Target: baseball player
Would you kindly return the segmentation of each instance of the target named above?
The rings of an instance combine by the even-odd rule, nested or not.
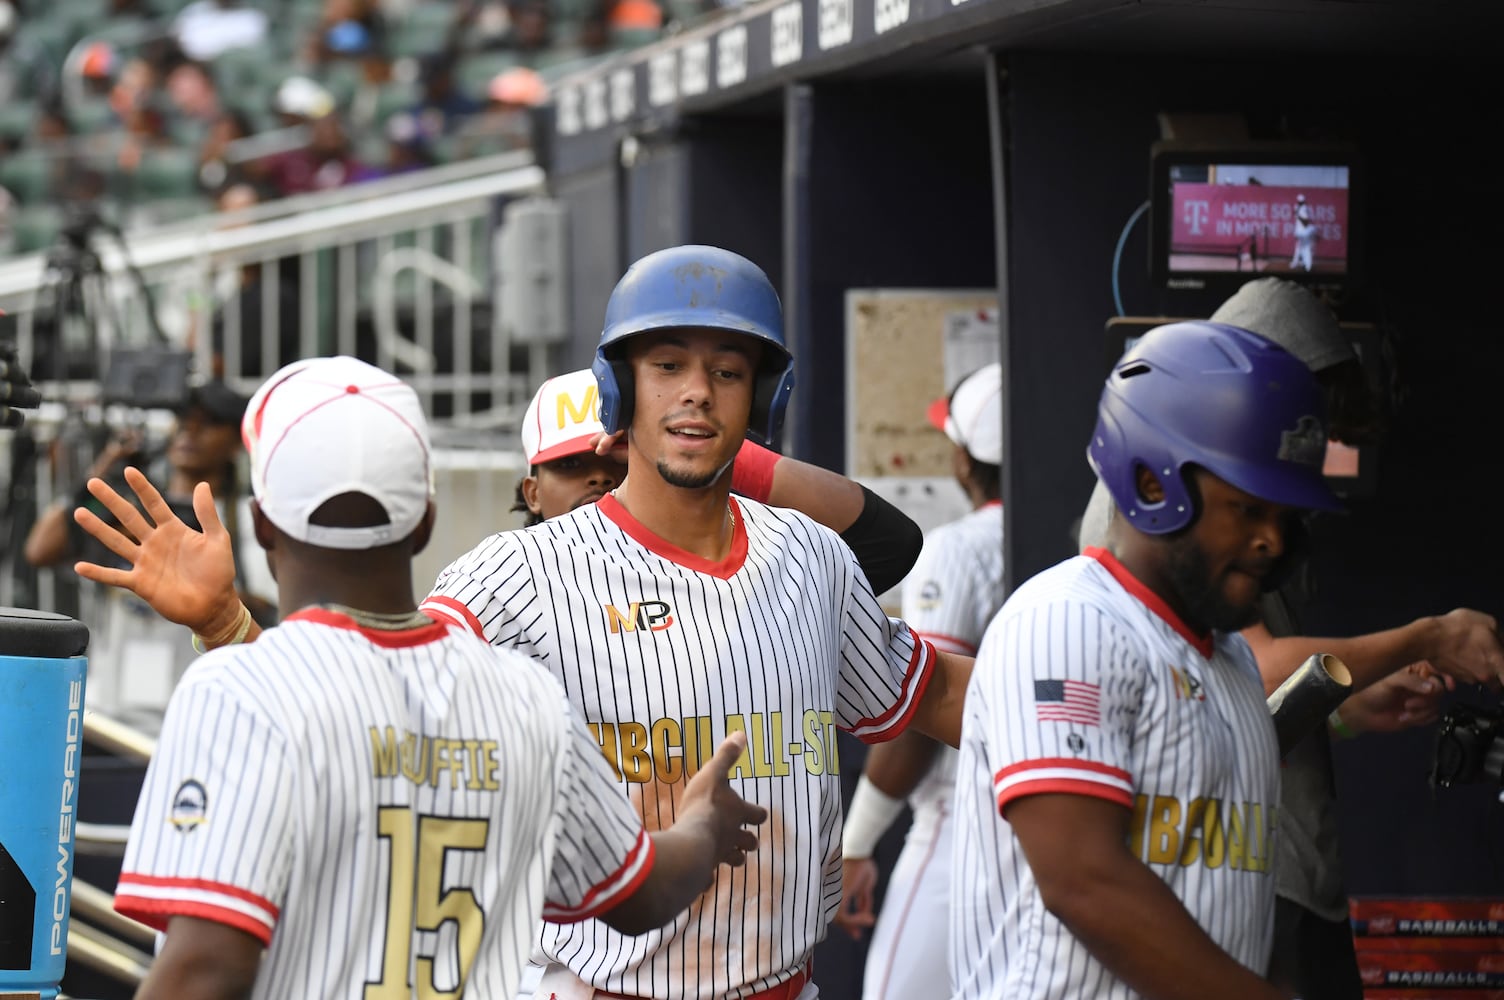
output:
[[[733,770],[739,789],[774,812],[769,848],[735,878],[721,877],[702,904],[654,933],[632,941],[599,921],[586,921],[573,933],[545,933],[544,945],[554,962],[539,997],[813,997],[807,961],[840,899],[837,839],[841,812],[837,725],[868,741],[889,738],[910,724],[955,746],[970,659],[939,651],[883,613],[844,536],[881,537],[886,530],[869,497],[843,536],[801,514],[729,495],[748,431],[767,441],[776,434],[793,380],[777,296],[766,276],[749,261],[719,248],[690,246],[661,251],[635,263],[613,291],[595,365],[605,431],[627,430],[630,477],[610,495],[532,528],[494,535],[447,568],[423,608],[541,661],[559,677],[650,830],[670,822],[680,808],[685,782],[724,732],[747,732],[750,745]],[[167,522],[133,554],[159,553],[120,574],[80,564],[81,575],[135,591],[171,620],[192,624],[208,647],[255,637],[222,588],[200,590],[166,567],[214,564],[224,549],[211,531],[193,538]],[[755,477],[776,490],[789,462],[775,457]]]
[[[1444,689],[1458,681],[1497,684],[1504,671],[1504,656],[1494,616],[1464,608],[1418,618],[1397,627],[1351,637],[1300,635],[1299,613],[1311,600],[1299,577],[1292,574],[1288,582],[1262,595],[1259,621],[1241,630],[1255,654],[1266,692],[1274,691],[1314,652],[1330,653],[1341,659],[1351,672],[1353,692],[1330,717],[1331,737],[1397,730],[1427,723],[1435,718]],[[1362,990],[1342,874],[1336,803],[1336,780],[1328,732],[1317,731],[1290,750],[1282,761],[1279,834],[1275,854],[1276,918],[1269,978],[1307,1000],[1361,1000]],[[1360,361],[1329,307],[1303,284],[1268,276],[1245,283],[1210,316],[1255,332],[1291,352],[1311,370],[1328,395],[1330,437],[1355,444],[1377,440],[1382,422],[1368,393]],[[1113,504],[1099,481],[1083,518],[1081,546],[1100,545],[1105,539]],[[1309,526],[1318,541],[1320,523]]]
[[[618,453],[595,454],[595,442],[603,432],[598,419],[598,390],[593,373],[587,368],[544,380],[535,393],[525,413],[521,429],[521,440],[529,471],[519,480],[513,512],[524,513],[528,527],[598,500],[622,481],[625,475],[625,456]]]
[[[547,663],[563,680],[650,829],[674,816],[685,772],[719,732],[747,730],[752,745],[733,773],[749,797],[772,811],[769,848],[669,925],[635,942],[596,922],[563,931],[545,927],[543,946],[551,961],[538,997],[813,997],[808,960],[840,898],[835,846],[840,822],[839,762],[833,755],[837,725],[868,741],[889,738],[911,723],[954,742],[967,659],[943,653],[884,615],[852,555],[833,532],[798,513],[731,496],[731,465],[749,432],[767,441],[776,433],[793,380],[778,300],[766,276],[749,261],[718,248],[689,246],[660,251],[634,263],[612,293],[595,365],[605,431],[626,430],[629,475],[611,495],[532,529],[496,534],[444,569],[424,608]]]
[[[896,1000],[925,995],[949,980],[947,931],[951,882],[951,808],[957,752],[917,733],[907,732],[890,742],[871,748],[843,826],[843,900],[835,921],[855,936],[875,924],[865,966],[862,1000]],[[970,514],[932,531],[916,564],[902,585],[903,620],[937,647],[974,657],[985,629],[1003,602],[1001,473],[1002,447],[1002,369],[996,362],[968,375],[930,408],[929,420],[952,440],[955,475],[974,507]],[[872,856],[878,840],[901,811],[906,796],[913,819],[893,869],[880,916],[873,914],[873,897],[879,871]]]
[[[626,450],[622,431],[607,435],[600,422],[597,380],[590,368],[547,379],[536,392],[522,421],[521,440],[530,471],[519,481],[513,512],[526,512],[528,527],[595,501],[620,483],[626,471]],[[739,496],[800,511],[839,533],[853,552],[876,594],[898,584],[917,558],[924,536],[913,520],[863,486],[839,474],[774,452],[748,439],[738,451],[732,470],[731,490]]]
[[[1292,269],[1300,268],[1308,272],[1313,271],[1313,255],[1317,232],[1317,228],[1312,218],[1310,208],[1303,193],[1296,196],[1293,230],[1294,234],[1294,249],[1290,265]]]
[[[591,735],[553,677],[523,656],[495,649],[418,611],[410,582],[410,558],[426,544],[434,519],[427,427],[415,393],[398,379],[353,358],[297,362],[274,375],[253,397],[244,424],[254,481],[256,533],[279,577],[282,623],[253,645],[215,651],[196,662],[175,692],[138,803],[116,896],[116,908],[167,933],[137,998],[507,996],[515,987],[539,920],[599,919],[626,934],[658,927],[709,885],[719,864],[743,865],[766,811],[735,796],[724,776],[747,747],[741,734],[722,743],[685,787],[673,825],[651,835],[622,796]],[[151,524],[121,500],[111,510],[131,533],[150,534]],[[162,497],[136,472],[134,485],[153,518],[168,511]],[[207,486],[194,498],[205,525],[217,520]]]
[[[1144,336],[1117,364],[1102,392],[1088,457],[1117,507],[1106,549],[1091,549],[1035,576],[1012,594],[985,633],[968,696],[957,778],[950,963],[958,997],[1281,997],[1263,977],[1269,959],[1274,907],[1273,848],[1280,780],[1276,739],[1253,655],[1238,630],[1255,620],[1262,587],[1279,565],[1292,521],[1302,509],[1337,508],[1320,471],[1325,445],[1322,392],[1304,364],[1283,349],[1240,328],[1203,321],[1163,325]]]

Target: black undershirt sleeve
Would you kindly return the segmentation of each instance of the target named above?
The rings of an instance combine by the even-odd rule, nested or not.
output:
[[[875,594],[881,594],[900,582],[907,575],[919,556],[923,541],[923,530],[900,510],[863,485],[864,505],[858,517],[840,536],[852,551]]]

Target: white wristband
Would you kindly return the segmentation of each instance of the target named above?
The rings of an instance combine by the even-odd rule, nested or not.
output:
[[[842,846],[844,859],[865,859],[871,857],[878,841],[904,808],[904,801],[886,794],[872,784],[864,773],[860,779],[844,822]]]

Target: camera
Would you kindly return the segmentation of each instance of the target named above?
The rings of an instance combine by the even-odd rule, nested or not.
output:
[[[1430,782],[1436,787],[1449,788],[1457,784],[1488,782],[1496,786],[1504,786],[1504,710],[1457,704],[1443,715],[1437,734]]]

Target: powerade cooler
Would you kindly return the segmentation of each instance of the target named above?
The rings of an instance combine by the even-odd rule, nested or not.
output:
[[[57,997],[65,966],[74,854],[74,831],[83,746],[82,735],[88,630],[83,624],[66,616],[17,608],[0,608],[0,997],[51,999]]]

